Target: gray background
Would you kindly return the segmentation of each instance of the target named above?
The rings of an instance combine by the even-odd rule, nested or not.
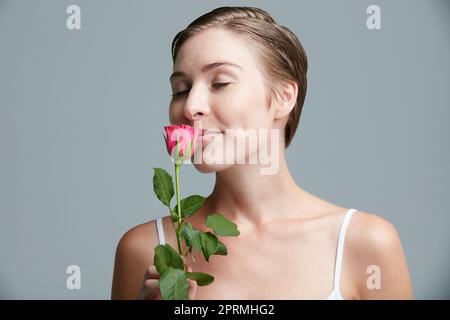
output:
[[[450,146],[449,142],[450,6],[448,1],[233,1],[162,1],[158,3],[147,1],[3,1],[0,8],[0,298],[81,299],[109,299],[115,247],[122,234],[130,227],[166,214],[152,190],[152,166],[172,169],[162,141],[161,127],[168,123],[169,75],[171,71],[170,44],[174,35],[201,14],[223,5],[253,5],[267,10],[282,24],[292,29],[300,38],[309,58],[309,86],[299,130],[287,153],[288,163],[297,182],[306,190],[337,204],[375,213],[392,221],[399,231],[409,263],[416,298],[450,298],[449,219]],[[181,177],[185,194],[210,194],[215,176],[199,174],[192,166],[184,166]],[[72,264],[80,265],[82,273],[82,290],[66,290],[66,267]],[[366,9],[371,3],[381,6],[382,31],[366,29]],[[81,7],[81,30],[66,29],[66,7],[74,3]]]

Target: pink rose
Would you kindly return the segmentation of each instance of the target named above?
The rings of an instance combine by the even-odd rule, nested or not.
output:
[[[180,163],[184,160],[191,158],[195,151],[197,140],[201,132],[197,129],[188,125],[171,125],[164,127],[166,134],[165,138],[167,150],[169,154],[176,163]]]

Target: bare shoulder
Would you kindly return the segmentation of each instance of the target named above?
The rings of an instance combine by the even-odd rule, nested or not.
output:
[[[153,262],[154,248],[158,243],[158,239],[155,220],[153,220],[133,227],[125,232],[118,242],[115,255],[114,269],[111,296],[112,299],[135,299],[139,292],[142,280],[146,270]]]
[[[412,292],[412,286],[410,278],[406,259],[397,229],[393,223],[388,220],[370,212],[356,211],[350,222],[345,242],[348,271],[353,275],[359,298],[364,299],[409,299],[413,297]]]
[[[362,253],[367,252],[368,248],[372,254],[376,252],[383,252],[400,244],[399,236],[395,226],[392,222],[375,214],[362,211],[358,211],[354,213],[351,221],[352,227],[348,232],[347,239],[356,249],[360,248]]]
[[[156,230],[156,220],[152,220],[133,227],[126,231],[120,239],[117,246],[117,251],[124,253],[133,253],[131,254],[147,253],[155,247],[150,244],[156,244],[158,241]]]

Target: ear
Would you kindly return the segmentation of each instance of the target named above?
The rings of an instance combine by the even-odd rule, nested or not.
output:
[[[298,90],[298,86],[297,82],[293,81],[284,81],[280,86],[279,90],[277,90],[277,94],[275,106],[275,111],[274,118],[279,119],[284,117],[290,113],[294,107],[297,101]]]

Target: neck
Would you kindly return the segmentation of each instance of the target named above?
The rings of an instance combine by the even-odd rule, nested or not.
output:
[[[280,154],[279,169],[276,174],[270,175],[261,175],[261,166],[257,164],[238,164],[224,170],[216,173],[216,180],[213,192],[206,200],[204,207],[208,214],[214,212],[220,213],[240,226],[240,229],[253,229],[272,221],[291,218],[294,214],[295,202],[301,201],[306,198],[307,193],[297,186],[288,169],[283,152]]]

